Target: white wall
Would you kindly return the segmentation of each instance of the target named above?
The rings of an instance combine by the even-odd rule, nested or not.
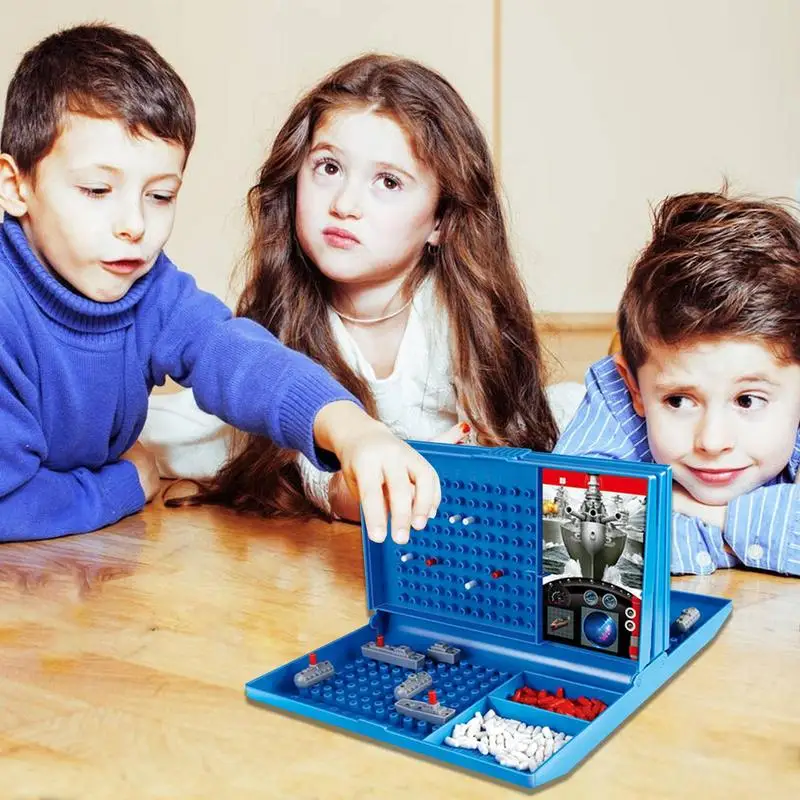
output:
[[[417,58],[444,72],[476,112],[497,150],[512,217],[514,242],[539,312],[608,312],[615,308],[631,260],[647,240],[650,204],[673,192],[717,188],[726,175],[735,188],[767,194],[798,194],[800,183],[800,0],[672,0],[658,3],[641,0],[257,0],[231,0],[209,8],[189,0],[37,0],[32,3],[0,0],[0,18],[5,21],[4,47],[0,51],[0,84],[5,88],[23,50],[58,27],[102,18],[148,37],[183,76],[197,101],[199,128],[168,252],[183,268],[197,275],[200,285],[229,299],[228,279],[245,243],[243,200],[274,134],[297,96],[335,65],[364,51],[381,50]]]
[[[798,0],[672,0],[668,2],[504,0],[502,24],[502,168],[514,220],[515,240],[538,307],[549,312],[613,311],[622,290],[628,267],[649,236],[649,206],[671,193],[718,189],[726,175],[734,189],[767,194],[795,196],[800,190],[800,7]]]

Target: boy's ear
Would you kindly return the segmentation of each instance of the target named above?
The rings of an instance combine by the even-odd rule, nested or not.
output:
[[[14,159],[8,154],[0,153],[0,208],[16,217],[23,217],[27,212],[27,204],[25,198],[25,182]]]
[[[644,408],[640,390],[635,375],[620,352],[613,354],[613,359],[616,367],[631,396],[633,408],[638,416],[644,418]]]

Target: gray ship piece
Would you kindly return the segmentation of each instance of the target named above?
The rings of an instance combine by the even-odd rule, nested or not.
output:
[[[673,636],[680,636],[686,634],[699,620],[701,616],[699,610],[695,607],[689,607],[684,609],[678,617],[673,623],[671,632]]]
[[[401,683],[394,688],[394,696],[396,700],[413,697],[432,686],[432,679],[428,672],[420,672],[411,675]]]
[[[363,657],[416,671],[422,670],[426,657],[405,645],[394,646],[385,644],[380,646],[373,641],[360,647]]]
[[[461,658],[461,649],[439,642],[435,642],[427,651],[427,656],[434,661],[454,665],[459,663]]]
[[[409,699],[400,699],[395,704],[395,708],[398,713],[436,725],[440,725],[446,722],[456,714],[456,709],[444,706],[438,703],[432,704],[424,701],[420,701]]]
[[[331,677],[336,673],[331,662],[326,660],[309,666],[295,674],[294,679],[295,685],[299,688],[308,688]]]

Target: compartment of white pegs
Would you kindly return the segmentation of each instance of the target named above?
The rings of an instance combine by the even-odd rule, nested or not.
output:
[[[529,706],[514,710],[514,717],[509,715],[506,707],[517,704],[486,698],[466,711],[431,735],[426,740],[476,757],[496,761],[500,766],[515,770],[533,772],[570,742],[587,725],[579,720],[567,720],[557,728],[546,724],[554,715]]]

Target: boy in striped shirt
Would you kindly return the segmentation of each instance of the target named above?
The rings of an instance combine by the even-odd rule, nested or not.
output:
[[[652,239],[635,263],[617,313],[621,352],[595,363],[586,374],[586,396],[554,452],[669,464],[673,471],[672,572],[707,574],[719,567],[745,566],[800,576],[800,222],[778,202],[732,198],[723,193],[699,193],[668,197],[656,211]]]

